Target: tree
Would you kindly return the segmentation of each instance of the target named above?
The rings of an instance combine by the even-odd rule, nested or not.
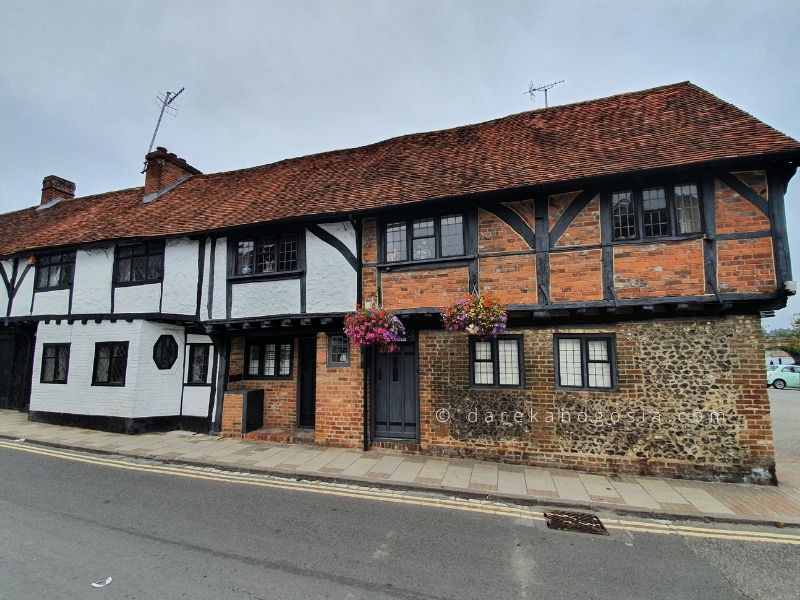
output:
[[[791,329],[784,329],[768,332],[766,336],[766,342],[767,348],[778,349],[785,351],[794,359],[796,363],[800,363],[800,314],[794,314],[792,321],[792,325]]]

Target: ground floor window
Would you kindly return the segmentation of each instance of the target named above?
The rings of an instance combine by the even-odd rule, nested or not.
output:
[[[606,335],[555,335],[556,374],[558,387],[586,389],[613,389],[616,385],[616,362],[614,336]]]
[[[41,383],[62,384],[67,383],[70,348],[70,344],[64,343],[62,344],[43,344],[43,350],[41,376]]]
[[[128,348],[128,341],[123,342],[100,342],[96,343],[92,385],[124,386],[127,366]]]
[[[347,367],[350,363],[349,344],[348,339],[345,335],[332,335],[328,336],[328,368]]]
[[[206,384],[208,380],[210,349],[210,345],[204,344],[193,344],[189,346],[189,367],[187,383],[192,384]]]
[[[470,338],[470,349],[471,381],[472,385],[481,386],[521,387],[523,378],[522,337],[501,337],[493,339]]]
[[[291,378],[292,351],[292,340],[253,339],[246,342],[246,375],[250,377],[269,378]]]

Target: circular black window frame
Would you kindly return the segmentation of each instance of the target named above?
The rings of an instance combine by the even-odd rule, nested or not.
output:
[[[178,344],[173,335],[161,335],[155,343],[153,347],[153,360],[159,370],[168,370],[172,368],[176,361],[178,356]]]

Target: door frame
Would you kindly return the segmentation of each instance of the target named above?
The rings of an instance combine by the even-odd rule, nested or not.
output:
[[[406,337],[404,344],[409,344],[413,345],[414,362],[414,370],[416,417],[416,424],[414,437],[395,437],[380,435],[376,435],[376,424],[375,417],[376,413],[377,391],[378,351],[375,347],[370,350],[370,363],[373,367],[370,374],[371,396],[369,422],[370,420],[370,441],[415,444],[420,443],[420,422],[421,412],[419,388],[419,360],[418,337],[409,333]]]
[[[317,337],[305,336],[299,336],[296,338],[297,348],[297,374],[296,385],[297,389],[296,408],[296,415],[295,424],[297,428],[313,430],[316,426],[316,398],[317,384],[316,380],[317,372],[316,356],[317,350]],[[304,341],[313,347],[313,371],[311,381],[313,387],[314,421],[314,425],[301,425],[302,386],[308,374],[304,372],[303,368],[302,353],[302,348]]]

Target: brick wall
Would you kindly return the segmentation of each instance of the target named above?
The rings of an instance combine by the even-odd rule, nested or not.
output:
[[[530,250],[524,239],[502,220],[490,212],[478,209],[478,253],[499,252],[524,251]],[[520,209],[519,203],[515,203],[515,208]]]
[[[751,203],[737,194],[730,188],[720,181],[715,179],[716,221],[717,233],[721,234],[763,231],[768,231],[770,227],[769,218]],[[765,172],[760,171],[756,172],[741,172],[732,174],[761,195],[763,199],[767,201],[767,186]]]
[[[600,199],[597,195],[576,216],[559,239],[556,245],[557,247],[587,245],[596,244],[600,244]]]
[[[569,302],[579,300],[586,301],[603,300],[602,277],[602,252],[599,248],[592,250],[551,253],[550,258],[550,298],[553,303]]]
[[[772,237],[738,240],[718,240],[717,253],[718,263],[717,278],[720,292],[724,293],[773,292],[776,288],[776,284],[772,241]]]
[[[441,268],[409,271],[385,272],[381,274],[382,295],[383,305],[389,309],[397,309],[422,307],[435,308],[444,306],[453,300],[469,292],[469,277],[468,266],[453,268]]]
[[[264,426],[288,429],[296,427],[297,413],[297,386],[299,346],[298,340],[294,338],[291,374],[291,379],[247,379],[230,381],[228,385],[228,390],[243,389],[264,389]],[[231,341],[231,349],[229,361],[229,376],[237,379],[244,374],[244,359],[245,337],[233,337]],[[223,405],[223,417],[225,408]]]
[[[361,368],[361,359],[359,347],[351,347],[350,366],[328,368],[328,335],[320,331],[317,335],[315,443],[320,444],[349,447],[361,447],[363,443],[363,372]]]
[[[651,298],[656,297],[701,295],[705,293],[705,285],[703,247],[701,240],[689,240],[681,242],[670,242],[647,244],[618,245],[614,247],[614,284],[619,298]]]
[[[522,255],[484,257],[479,258],[479,284],[482,289],[496,293],[505,304],[535,304],[537,300],[536,260],[534,254],[524,254]]]
[[[675,476],[706,479],[769,481],[774,471],[773,445],[763,361],[763,341],[758,316],[734,316],[725,318],[666,320],[622,323],[600,327],[556,327],[514,330],[524,336],[525,389],[481,390],[469,387],[468,336],[432,330],[419,332],[420,377],[421,451],[437,455],[469,456],[545,466],[661,476]],[[553,337],[554,333],[615,333],[618,357],[619,389],[613,392],[562,391],[555,389]],[[512,416],[517,409],[527,416],[524,423],[507,425],[470,423],[468,413],[477,407],[483,417],[491,410],[499,422],[500,411]],[[450,423],[439,423],[435,416],[440,408],[447,408],[452,414]],[[579,415],[594,415],[592,423],[581,423]],[[537,415],[538,422],[530,422],[531,411]],[[563,415],[570,414],[570,421],[565,423]]]

